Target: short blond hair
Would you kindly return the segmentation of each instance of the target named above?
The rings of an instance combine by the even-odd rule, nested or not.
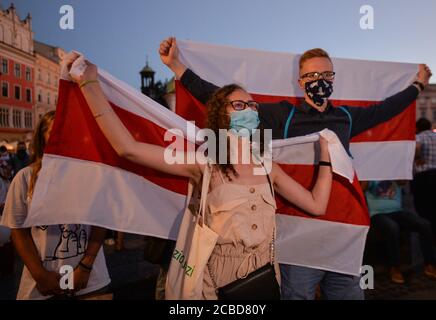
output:
[[[301,56],[299,60],[299,70],[301,70],[303,65],[306,61],[311,59],[314,58],[320,57],[329,59],[330,62],[332,62],[328,53],[324,50],[320,48],[314,48],[304,52]]]

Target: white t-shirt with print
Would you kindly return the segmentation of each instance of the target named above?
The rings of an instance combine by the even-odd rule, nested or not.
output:
[[[64,265],[69,265],[74,269],[83,257],[86,249],[90,234],[91,226],[78,224],[76,225],[62,225],[40,226],[31,228],[31,234],[34,242],[44,266],[47,270],[52,271],[60,272],[60,267]],[[27,216],[29,200],[27,196],[28,187],[32,170],[29,166],[18,172],[11,184],[9,189],[3,214],[1,224],[12,229],[17,228],[21,228]],[[81,295],[98,290],[106,286],[110,283],[110,279],[102,247],[98,253],[91,272],[88,283],[86,288],[77,292],[76,295]],[[20,284],[17,296],[18,300],[34,299],[39,300],[50,298],[52,296],[44,296],[37,290],[35,281],[26,266],[24,266]]]

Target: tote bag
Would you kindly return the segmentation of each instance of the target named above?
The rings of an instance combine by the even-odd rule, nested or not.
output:
[[[193,205],[188,205],[185,210],[174,251],[171,260],[166,282],[165,295],[165,299],[170,300],[195,300],[202,299],[203,279],[204,272],[208,261],[217,241],[218,235],[204,223],[204,217],[211,173],[211,168],[209,163],[205,168],[202,181],[200,203],[197,211]],[[194,183],[190,180],[188,191],[187,204],[192,203],[194,190]]]

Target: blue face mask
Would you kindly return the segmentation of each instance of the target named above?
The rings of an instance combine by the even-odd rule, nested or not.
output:
[[[249,136],[252,134],[252,130],[257,128],[260,122],[258,112],[248,108],[244,110],[232,112],[230,115],[230,129],[240,136]]]

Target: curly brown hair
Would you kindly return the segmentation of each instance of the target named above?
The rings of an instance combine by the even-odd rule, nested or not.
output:
[[[217,163],[218,168],[222,171],[231,182],[232,180],[230,174],[238,178],[238,174],[230,160],[230,147],[229,138],[227,137],[226,144],[220,144],[219,137],[220,139],[219,130],[224,129],[228,130],[230,127],[230,118],[226,110],[226,106],[229,101],[227,97],[237,90],[246,91],[244,88],[236,84],[230,84],[217,89],[207,102],[207,122],[206,127],[214,132],[216,138],[216,147],[217,155],[218,155],[225,150],[220,150],[220,147],[226,146],[227,162],[224,164]],[[261,130],[260,141],[260,151],[263,155],[263,130]]]

